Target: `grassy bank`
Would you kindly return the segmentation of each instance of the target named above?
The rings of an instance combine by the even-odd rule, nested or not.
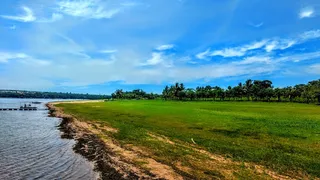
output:
[[[124,145],[132,144],[140,147],[147,151],[158,161],[169,164],[193,177],[225,177],[228,173],[233,177],[242,178],[256,175],[263,179],[267,171],[261,172],[256,169],[250,169],[250,164],[258,164],[277,173],[281,173],[293,177],[320,177],[320,107],[313,105],[285,103],[235,102],[183,102],[161,101],[116,101],[108,102],[73,104],[58,104],[57,106],[63,108],[64,112],[73,115],[81,120],[95,122],[118,129],[117,133],[108,134]],[[218,154],[235,162],[231,167],[219,166],[216,161],[213,165],[208,162],[208,154],[199,153],[199,149],[203,150],[212,154]]]

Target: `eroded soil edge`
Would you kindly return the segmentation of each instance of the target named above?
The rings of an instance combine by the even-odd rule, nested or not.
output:
[[[61,132],[61,137],[68,139],[74,139],[76,143],[73,148],[75,152],[80,154],[95,164],[95,171],[100,172],[100,179],[113,179],[117,180],[120,179],[185,179],[168,166],[155,162],[154,161],[154,165],[159,168],[164,170],[163,172],[159,171],[154,173],[146,169],[141,168],[136,166],[131,160],[139,157],[139,155],[126,150],[112,142],[105,142],[109,139],[102,138],[100,132],[92,132],[93,130],[90,124],[80,121],[69,115],[63,113],[63,111],[57,107],[55,107],[53,103],[48,103],[47,106],[50,111],[50,116],[60,118],[62,119],[58,127]],[[125,157],[119,156],[120,152],[122,154],[126,153],[127,158]]]

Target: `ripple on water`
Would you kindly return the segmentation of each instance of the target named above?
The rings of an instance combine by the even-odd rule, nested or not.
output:
[[[21,112],[19,111],[2,111],[0,114],[0,179],[67,179],[96,179],[97,175],[93,170],[93,165],[81,156],[73,152],[72,148],[74,144],[73,140],[60,139],[60,133],[56,127],[59,122],[58,118],[50,118],[46,116],[48,112],[44,111]],[[12,101],[20,102],[17,99]],[[0,98],[0,102],[5,100]]]

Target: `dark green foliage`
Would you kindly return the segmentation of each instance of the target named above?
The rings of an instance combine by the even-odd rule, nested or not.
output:
[[[8,90],[0,90],[0,97],[5,98],[33,98],[52,99],[93,99],[91,100],[98,99],[108,99],[111,97],[107,95],[99,95],[83,94],[69,93],[65,93],[59,92],[61,93],[53,92],[46,92],[28,91]]]
[[[119,89],[112,93],[111,97],[114,99],[155,99],[159,97],[159,95],[151,93],[149,94],[142,90],[143,89],[138,89],[131,91],[123,92],[123,90],[121,89]]]
[[[253,80],[249,79],[244,83],[239,83],[238,86],[232,87],[230,86],[226,89],[216,86],[214,87],[209,85],[200,87],[200,86],[195,89],[190,88],[186,89],[183,84],[176,83],[175,85],[165,87],[162,93],[162,97],[166,100],[168,99],[177,100],[227,100],[242,101],[245,99],[249,101],[276,101],[280,102],[284,101],[310,103],[320,102],[320,80],[311,81],[307,84],[300,84],[293,87],[289,86],[284,88],[273,88],[271,80]]]

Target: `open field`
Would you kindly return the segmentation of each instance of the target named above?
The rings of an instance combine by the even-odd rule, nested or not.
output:
[[[264,179],[273,178],[284,179],[289,177],[294,178],[315,178],[320,176],[320,106],[303,104],[283,103],[241,102],[184,102],[162,101],[111,101],[109,102],[101,102],[70,104],[59,104],[55,106],[62,108],[65,113],[73,115],[79,120],[95,124],[99,127],[104,126],[114,129],[115,131],[105,130],[106,134],[124,147],[138,147],[150,157],[157,161],[170,166],[184,176],[200,178],[241,178]],[[137,165],[143,167],[149,162],[135,161]]]

